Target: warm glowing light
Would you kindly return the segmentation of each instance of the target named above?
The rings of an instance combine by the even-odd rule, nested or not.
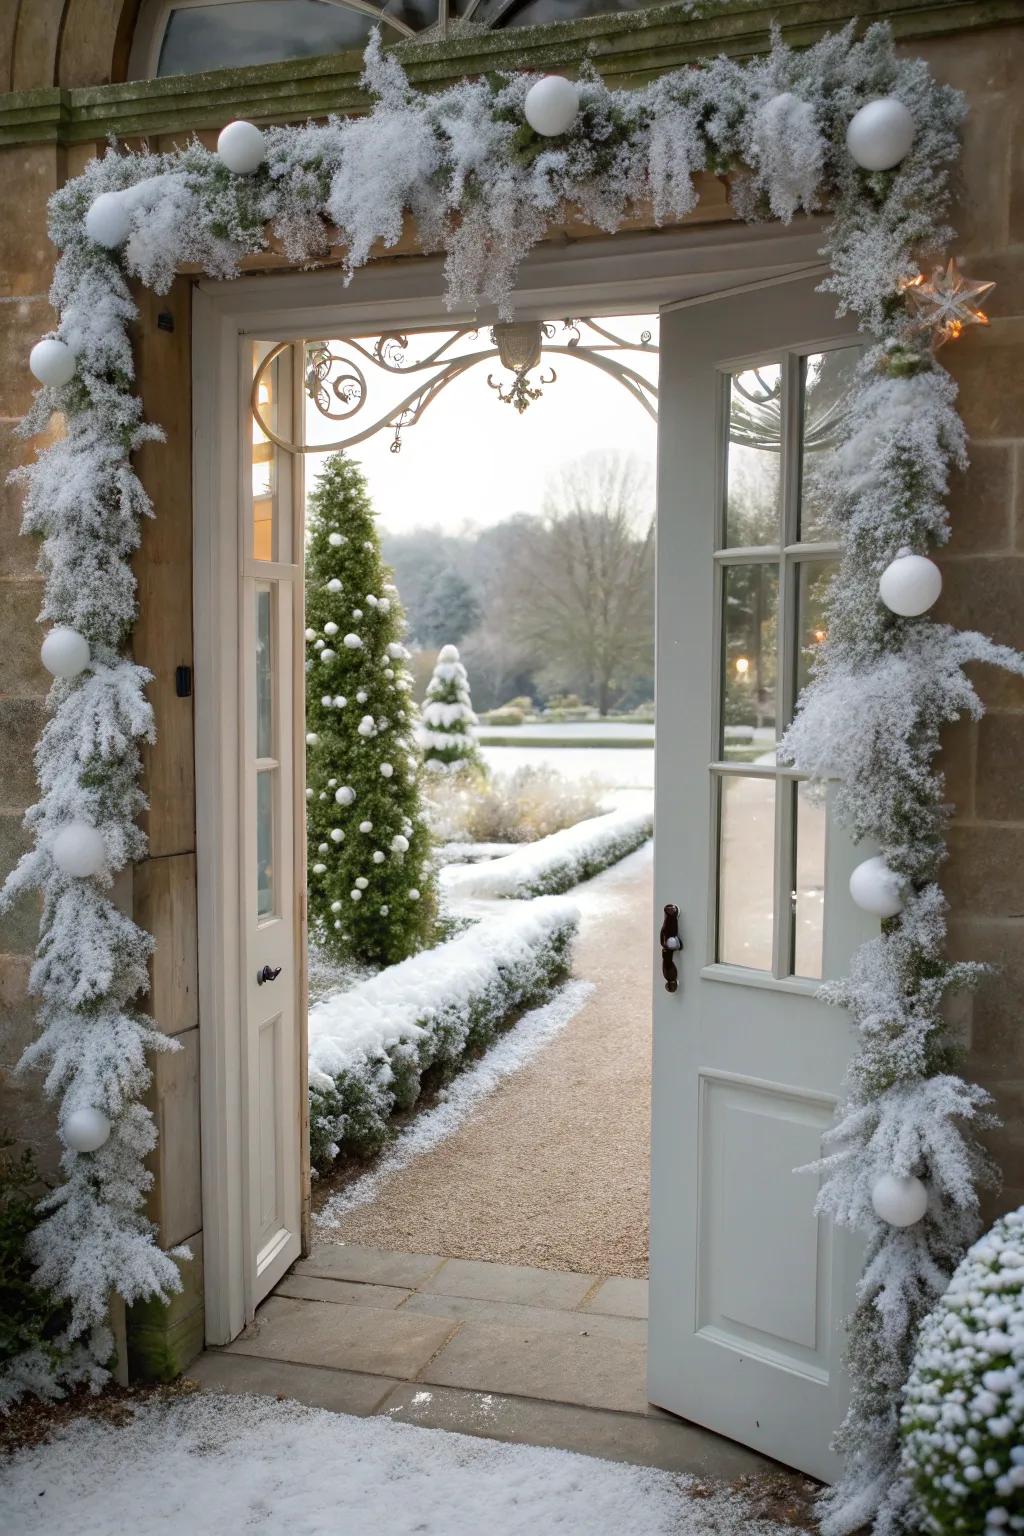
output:
[[[921,274],[902,285],[912,311],[916,316],[918,327],[931,332],[932,347],[936,350],[948,341],[958,339],[966,326],[974,324],[985,326],[989,324],[988,316],[979,306],[996,285],[992,282],[971,280],[959,271],[955,258],[951,258],[946,268],[936,267],[928,280]]]
[[[262,404],[266,404],[270,402],[270,391],[268,386],[265,382],[261,382],[258,389],[258,403]]]
[[[822,643],[826,637],[826,631],[823,629],[816,629],[814,632],[814,639],[816,643]]]
[[[739,656],[735,662],[735,669],[738,676],[745,677],[749,670],[750,663],[748,658],[744,656]]]

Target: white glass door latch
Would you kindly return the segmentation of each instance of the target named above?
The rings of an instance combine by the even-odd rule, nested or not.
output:
[[[678,928],[679,909],[674,903],[667,903],[664,907],[664,917],[659,936],[662,955],[662,969],[666,991],[672,993],[678,990],[678,978],[676,966],[676,955],[683,947]]]

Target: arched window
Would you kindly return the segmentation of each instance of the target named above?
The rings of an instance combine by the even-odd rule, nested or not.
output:
[[[385,41],[443,36],[460,27],[489,28],[539,25],[612,12],[637,10],[660,0],[510,0],[143,0],[131,53],[129,79],[174,75],[324,55],[364,47],[374,26],[381,25]]]

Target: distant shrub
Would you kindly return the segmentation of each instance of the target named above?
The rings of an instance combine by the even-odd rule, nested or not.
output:
[[[550,766],[523,767],[508,775],[495,775],[488,783],[428,785],[428,811],[431,829],[439,842],[525,843],[534,841],[601,813],[605,791],[596,779],[569,779]]]
[[[486,724],[494,726],[522,726],[525,717],[522,709],[507,705],[486,713],[483,717]]]
[[[525,717],[534,713],[534,704],[532,698],[525,695],[521,695],[508,700],[504,704],[499,707],[503,710],[519,710]]]

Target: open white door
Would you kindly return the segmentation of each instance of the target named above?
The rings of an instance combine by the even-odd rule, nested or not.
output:
[[[304,850],[301,829],[304,697],[297,661],[303,654],[297,635],[303,610],[302,460],[270,443],[250,416],[247,380],[270,348],[266,343],[244,343],[253,367],[243,372],[239,616],[240,859],[242,1108],[245,1290],[247,1318],[301,1252],[301,1187],[302,1007],[302,919]],[[259,383],[262,417],[286,440],[297,440],[292,418],[301,416],[295,347],[280,349]]]
[[[793,1170],[817,1157],[851,1051],[849,1020],[814,997],[819,978],[842,974],[853,947],[872,930],[847,895],[848,873],[859,857],[810,788],[775,766],[774,749],[823,632],[822,596],[838,553],[826,506],[817,504],[804,478],[815,455],[827,450],[857,349],[855,340],[807,278],[663,311],[661,328],[657,647],[656,910],[677,903],[682,943],[677,992],[667,992],[656,956],[654,1020],[650,1400],[827,1481],[838,1469],[828,1443],[845,1409],[844,1328],[860,1266],[860,1244],[813,1214],[816,1180]]]

